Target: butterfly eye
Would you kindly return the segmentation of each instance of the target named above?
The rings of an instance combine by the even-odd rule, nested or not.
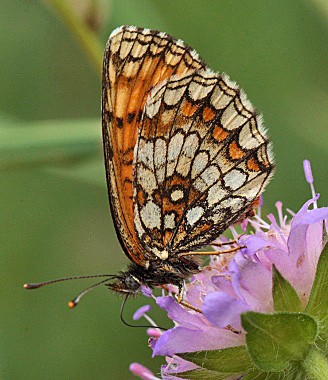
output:
[[[127,290],[134,292],[138,291],[141,287],[141,285],[139,281],[132,275],[129,275],[123,279],[125,285]]]

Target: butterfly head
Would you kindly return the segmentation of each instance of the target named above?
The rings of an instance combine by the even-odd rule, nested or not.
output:
[[[126,271],[117,276],[115,276],[114,281],[105,284],[108,288],[115,292],[120,294],[124,294],[130,296],[136,295],[141,291],[142,283],[137,277],[130,273],[130,271]]]

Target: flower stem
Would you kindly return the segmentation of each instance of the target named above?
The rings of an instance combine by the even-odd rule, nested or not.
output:
[[[313,347],[310,351],[308,355],[303,363],[304,368],[309,378],[315,380],[324,380],[328,379],[328,363],[327,359],[323,354],[322,352],[317,349],[318,348]]]
[[[102,68],[103,48],[97,35],[94,31],[90,29],[86,23],[75,13],[74,9],[67,0],[49,0],[52,4],[57,10],[60,15],[74,34],[77,39],[82,46],[94,65],[98,73],[101,72]]]

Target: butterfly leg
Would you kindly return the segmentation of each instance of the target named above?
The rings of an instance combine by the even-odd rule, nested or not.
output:
[[[199,313],[203,314],[202,310],[201,309],[197,308],[190,304],[186,302],[181,299],[180,301],[178,297],[178,303],[185,307],[186,307]]]
[[[180,285],[179,288],[177,300],[179,304],[197,312],[202,314],[202,310],[198,308],[195,307],[187,302],[183,301],[184,285]]]
[[[180,256],[200,255],[220,255],[229,253],[238,251],[243,248],[246,248],[246,245],[243,245],[236,247],[226,250],[218,252],[213,251],[197,252],[189,252],[180,254]]]
[[[202,310],[198,308],[195,307],[187,302],[183,301],[183,296],[184,286],[182,285],[180,286],[179,287],[178,297],[177,299],[178,303],[185,307],[186,307],[197,312],[201,314],[203,314]],[[241,334],[241,331],[235,329],[230,325],[228,325],[224,328],[236,334]]]
[[[184,288],[184,284],[180,284],[179,286],[178,297],[177,296],[178,303],[184,302],[183,301],[183,296]]]
[[[179,288],[177,295],[177,302],[181,305],[187,308],[195,311],[201,314],[203,314],[202,310],[196,307],[195,307],[189,303],[184,301],[183,300],[184,285],[180,285]],[[230,331],[236,334],[241,334],[241,331],[234,329],[232,326],[228,325],[225,328],[224,326],[225,329]],[[163,287],[167,292],[168,290],[168,289],[166,285],[164,285]]]
[[[177,302],[183,306],[195,311],[202,314],[202,310],[198,308],[197,308],[190,304],[184,301],[183,302],[184,285],[180,285],[179,288],[178,293],[174,293],[177,295]],[[170,292],[167,286],[165,285],[161,287],[163,288],[163,289],[170,293]]]
[[[225,245],[229,245],[238,244],[240,238],[246,234],[240,234],[237,238],[237,239],[232,240],[225,242],[212,242],[211,245],[214,246],[221,247]]]

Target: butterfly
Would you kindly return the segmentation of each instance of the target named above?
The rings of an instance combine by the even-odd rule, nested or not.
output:
[[[181,291],[184,281],[202,269],[193,253],[198,249],[208,245],[233,224],[250,215],[274,172],[274,162],[271,142],[263,126],[262,119],[257,113],[243,91],[226,75],[213,72],[194,50],[182,41],[162,32],[131,26],[123,26],[114,30],[110,36],[104,53],[102,87],[102,127],[106,173],[111,212],[117,235],[125,254],[131,262],[127,270],[116,275],[98,275],[107,277],[96,285],[104,284],[114,291],[129,296],[138,294],[143,286],[154,287],[169,284],[176,285]],[[81,297],[94,285],[71,302],[71,307],[75,306]],[[30,290],[41,284],[26,284]]]

